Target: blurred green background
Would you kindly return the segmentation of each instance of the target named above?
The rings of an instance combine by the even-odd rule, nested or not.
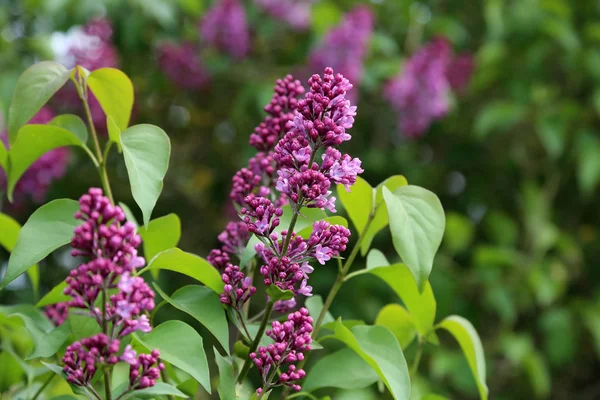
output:
[[[456,313],[471,320],[481,336],[486,355],[490,399],[600,399],[600,274],[596,265],[600,250],[599,223],[600,133],[600,2],[593,0],[511,0],[453,1],[363,0],[376,17],[358,88],[358,113],[351,140],[343,150],[363,160],[364,176],[373,186],[393,174],[404,174],[409,182],[428,188],[440,196],[447,218],[446,235],[430,278],[438,304],[438,319]],[[137,91],[133,123],[149,122],[167,131],[173,144],[170,168],[154,216],[177,212],[183,222],[182,249],[204,256],[217,244],[216,237],[233,214],[228,199],[232,175],[256,152],[248,144],[248,136],[264,117],[262,108],[271,97],[274,80],[291,72],[304,81],[313,71],[306,66],[310,52],[352,7],[362,2],[319,0],[311,6],[312,19],[307,30],[296,30],[260,10],[252,1],[244,1],[253,45],[249,56],[239,61],[199,45],[198,52],[211,76],[210,83],[201,89],[185,90],[171,84],[159,67],[157,48],[163,41],[201,43],[196,23],[211,5],[211,0],[0,0],[0,113],[6,114],[15,80],[24,69],[38,60],[53,59],[52,35],[104,15],[113,26],[111,42],[118,54],[118,66],[130,76]],[[472,53],[475,67],[470,84],[461,95],[452,97],[450,114],[432,124],[421,138],[409,139],[398,132],[396,114],[382,95],[385,83],[398,73],[411,52],[438,36],[447,37],[456,52]],[[427,387],[455,399],[477,399],[476,386],[460,350],[449,337],[442,337],[443,347],[428,345],[415,391]],[[373,323],[379,309],[397,298],[378,280],[366,278],[345,284],[333,306],[332,314]],[[47,199],[63,197],[77,198],[90,186],[100,185],[92,165],[73,151],[67,177],[54,183]],[[59,252],[42,264],[42,294],[64,278],[72,262],[67,252]],[[111,157],[110,172],[115,197],[134,208],[123,163]],[[25,277],[0,294],[0,303],[33,302]],[[315,292],[325,296],[335,276],[335,269],[317,268],[311,280]],[[4,210],[23,223],[35,208],[35,203],[14,210],[4,202]],[[373,244],[393,258],[394,251],[388,235],[380,232]],[[375,390],[340,394],[339,399],[377,399],[381,396]],[[161,285],[170,292],[185,283],[181,277],[164,273]],[[0,266],[6,263],[8,253],[0,252]]]

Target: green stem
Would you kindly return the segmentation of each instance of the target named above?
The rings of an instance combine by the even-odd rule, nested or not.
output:
[[[79,92],[79,96],[82,101],[88,124],[94,142],[96,153],[96,157],[99,164],[98,171],[104,191],[110,200],[112,204],[115,204],[106,168],[106,161],[111,144],[110,141],[106,147],[103,155],[96,130],[93,121],[87,99],[87,91],[83,88],[77,92]]]
[[[249,354],[255,352],[259,344],[261,339],[264,334],[274,306],[274,302],[268,301],[266,309],[265,314],[255,338],[249,350]],[[247,374],[250,369],[252,364],[252,360],[248,357],[245,362],[243,367],[237,379],[238,383],[242,383]]]
[[[108,321],[106,317],[107,313],[106,306],[108,296],[107,289],[104,285],[102,288],[102,314],[101,318],[102,326],[102,331],[107,337],[109,333],[108,330]],[[111,379],[110,372],[108,368],[103,368],[104,379],[105,397],[106,400],[112,400],[111,385]]]
[[[104,372],[104,379],[105,395],[105,399],[108,400],[112,400],[111,385],[110,371],[106,368],[105,368],[103,372]]]
[[[51,373],[51,374],[49,377],[38,390],[32,398],[31,400],[36,400],[38,397],[49,384],[56,375],[55,373]]]
[[[160,371],[160,374],[163,381],[168,384],[172,384],[171,383],[170,379],[166,371],[164,369]],[[169,400],[174,400],[174,396],[172,395],[168,395]],[[157,363],[161,363],[162,362],[159,358],[157,362]]]
[[[293,211],[292,220],[291,218],[290,224],[288,228],[286,237],[283,245],[282,250],[281,258],[283,258],[287,253],[288,247],[291,240],[292,234],[298,218],[300,208],[301,208],[300,204],[299,203],[294,207]]]
[[[410,374],[411,380],[416,375],[420,361],[422,356],[423,348],[423,340],[421,336],[419,334],[418,342],[418,346],[416,355],[411,367]]]
[[[330,292],[316,321],[312,335],[315,339],[316,338],[325,317],[332,303],[344,282],[344,280],[354,261],[360,249],[361,245],[375,215],[375,210],[369,216],[368,220],[355,245],[350,255],[342,267]]]

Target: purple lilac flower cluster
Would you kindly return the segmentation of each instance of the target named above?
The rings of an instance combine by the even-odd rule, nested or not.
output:
[[[335,74],[331,68],[326,68],[323,77],[314,74],[308,82],[310,88],[303,98],[297,99],[305,90],[298,81],[289,76],[277,82],[272,100],[265,108],[269,115],[255,130],[249,142],[260,151],[251,161],[248,168],[244,168],[234,176],[231,197],[240,207],[239,214],[246,226],[245,233],[251,232],[262,241],[254,247],[265,263],[259,268],[266,286],[275,285],[284,290],[291,290],[297,295],[311,296],[312,287],[308,283],[308,276],[313,270],[309,263],[314,260],[322,264],[344,251],[350,235],[349,229],[322,221],[314,224],[313,231],[308,240],[285,230],[277,232],[283,212],[282,205],[289,201],[295,214],[303,207],[326,208],[335,213],[335,197],[331,196],[331,184],[343,184],[347,190],[356,182],[357,175],[363,172],[360,161],[334,148],[352,137],[346,131],[353,126],[356,109],[345,96],[352,86],[341,74]],[[224,248],[213,250],[208,259],[219,270],[230,269],[222,277],[228,288],[221,298],[225,304],[240,306],[240,301],[235,300],[235,294],[239,292],[244,303],[254,291],[251,284],[238,267],[232,268],[230,262],[232,251]],[[295,298],[275,305],[275,311],[284,312],[296,306]],[[235,237],[224,232],[220,238]],[[261,160],[260,166],[255,168],[257,160]],[[316,162],[320,153],[321,163]],[[245,235],[243,243],[248,240]]]
[[[154,309],[154,293],[141,277],[133,276],[137,268],[145,265],[145,260],[137,255],[137,248],[142,241],[133,224],[125,221],[125,214],[120,207],[112,205],[101,189],[92,188],[79,199],[80,209],[74,217],[84,222],[75,229],[71,244],[74,249],[71,255],[86,257],[89,261],[72,270],[66,280],[67,286],[63,292],[72,298],[67,302],[68,307],[87,310],[103,329],[103,333],[74,343],[68,347],[63,360],[65,364],[64,370],[70,382],[78,385],[87,386],[96,369],[100,366],[114,364],[121,359],[130,365],[130,384],[128,391],[153,386],[163,365],[157,364],[159,353],[154,350],[151,355],[141,354],[137,358],[131,347],[127,347],[121,356],[118,356],[120,339],[136,331],[149,332],[151,328],[147,313]],[[101,308],[96,305],[98,301],[105,302]]]
[[[217,0],[213,7],[209,10],[199,22],[198,27],[202,39],[220,51],[225,53],[238,60],[242,59],[250,52],[250,34],[245,10],[242,3],[238,0]]]
[[[443,118],[448,112],[450,107],[449,96],[452,89],[459,92],[464,90],[468,83],[474,67],[472,58],[469,54],[454,57],[450,43],[445,38],[436,38],[411,57],[400,74],[387,84],[384,94],[399,116],[399,126],[403,134],[409,137],[419,137],[426,131],[433,121]]]
[[[297,392],[302,389],[296,382],[304,378],[305,374],[304,370],[298,369],[293,363],[304,360],[304,353],[310,351],[312,342],[311,333],[313,329],[313,321],[306,308],[301,308],[299,311],[289,314],[287,321],[281,323],[275,320],[272,324],[272,329],[266,331],[267,336],[273,339],[274,343],[264,347],[259,347],[256,352],[249,354],[258,369],[264,384],[263,388],[259,388],[256,392],[260,395],[263,391],[267,391],[276,386],[288,386]],[[275,381],[277,370],[285,364],[289,364],[287,372],[282,372]]]
[[[185,42],[178,44],[166,42],[159,46],[158,51],[158,62],[160,68],[169,80],[181,89],[190,90],[197,90],[206,86],[210,81],[210,74],[206,69],[195,45],[190,42]]]
[[[53,181],[62,178],[66,173],[70,155],[70,150],[66,147],[62,147],[50,151],[44,154],[33,163],[21,177],[15,186],[14,195],[14,203],[17,208],[23,205],[27,198],[31,198],[35,203],[42,203],[45,199]],[[53,111],[44,106],[29,122],[29,124],[45,124],[51,121],[55,116]],[[6,190],[6,174],[0,167],[0,191]],[[7,131],[0,132],[0,139],[8,150],[9,147]]]
[[[44,308],[44,313],[49,320],[56,326],[62,325],[68,316],[68,307],[67,302],[62,302],[50,305],[49,305]]]
[[[329,66],[340,72],[348,79],[353,82],[360,82],[363,74],[363,64],[369,45],[370,38],[373,30],[374,17],[369,8],[360,4],[347,13],[338,25],[328,32],[321,44],[313,50],[309,58],[309,65],[312,70],[320,70]],[[351,100],[356,100],[357,96],[355,94]]]
[[[311,21],[311,8],[315,0],[255,0],[254,3],[267,13],[276,18],[288,24],[295,29],[299,30],[303,30],[307,29]]]

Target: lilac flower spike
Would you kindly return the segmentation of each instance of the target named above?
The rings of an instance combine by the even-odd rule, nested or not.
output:
[[[264,390],[269,390],[272,386],[279,385],[289,386],[296,391],[301,391],[301,386],[296,383],[306,375],[302,369],[298,369],[293,363],[304,360],[305,353],[311,350],[313,323],[313,319],[306,308],[301,308],[299,311],[289,314],[286,322],[273,321],[271,329],[266,331],[267,336],[273,339],[274,343],[264,347],[259,347],[255,353],[251,353],[250,357],[257,367],[265,385]],[[275,382],[270,381],[276,377],[271,371],[275,371],[285,364],[289,364],[287,372],[283,372]],[[256,393],[261,394],[263,389],[259,388]]]
[[[374,16],[370,10],[365,5],[360,5],[355,7],[347,13],[339,24],[327,33],[322,43],[316,48],[313,51],[309,57],[309,65],[312,70],[320,70],[328,66],[340,72],[352,82],[360,82],[363,74],[363,64],[368,48],[370,38],[372,33]]]
[[[275,18],[285,22],[295,29],[300,30],[304,30],[308,28],[311,20],[311,7],[315,0],[255,0],[254,2],[263,10]]]
[[[403,134],[409,137],[419,137],[426,131],[433,121],[443,118],[448,112],[450,107],[449,98],[451,89],[462,91],[468,83],[473,67],[471,56],[462,56],[454,60],[450,44],[445,38],[436,38],[416,53],[405,65],[403,71],[388,84],[384,92],[385,96],[399,115],[399,126]]]
[[[231,56],[236,59],[242,59],[250,52],[250,35],[245,11],[242,3],[237,0],[217,0],[211,9],[209,9],[199,24],[201,39],[212,45],[217,49]]]
[[[68,302],[68,307],[84,309],[103,327],[103,333],[74,343],[68,347],[63,360],[65,364],[64,370],[70,383],[87,387],[96,370],[121,360],[130,364],[130,383],[128,390],[142,389],[154,385],[164,365],[152,366],[158,363],[158,351],[138,356],[128,345],[119,357],[120,339],[136,331],[150,332],[151,328],[147,313],[155,309],[154,293],[141,277],[135,276],[136,269],[144,265],[146,260],[137,256],[137,248],[141,242],[133,224],[126,222],[124,212],[120,207],[112,205],[101,189],[92,188],[80,198],[80,209],[74,216],[84,222],[75,229],[72,241],[73,255],[86,257],[89,261],[72,270],[66,280],[67,286],[63,292],[72,297]],[[101,308],[96,306],[100,296],[105,303]]]
[[[184,42],[180,44],[170,43],[162,43],[158,49],[158,63],[160,68],[169,80],[175,85],[182,89],[189,90],[197,90],[206,86],[210,81],[210,76],[198,54],[198,50],[191,42]]]

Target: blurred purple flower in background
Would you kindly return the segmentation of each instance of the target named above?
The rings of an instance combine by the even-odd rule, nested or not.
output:
[[[220,51],[228,54],[235,59],[242,59],[250,52],[250,34],[247,22],[246,13],[242,3],[237,0],[217,0],[200,21],[198,25],[202,40],[213,46]]]
[[[25,172],[16,184],[13,197],[14,201],[14,205],[18,208],[24,204],[27,198],[31,198],[35,203],[39,204],[43,203],[51,186],[52,182],[63,177],[66,173],[70,152],[67,147],[61,147],[50,151],[44,154],[33,163]],[[45,124],[51,121],[55,115],[53,111],[44,106],[29,122],[29,124]],[[0,190],[4,192],[7,188],[6,174],[0,167]],[[0,132],[0,138],[8,149],[9,148],[7,131]]]
[[[315,0],[255,0],[254,3],[267,13],[276,18],[288,24],[298,30],[304,30],[309,27],[311,20],[311,8]]]
[[[207,85],[210,81],[210,76],[198,54],[198,50],[194,44],[190,42],[184,42],[179,44],[164,42],[158,49],[158,59],[159,67],[170,81],[181,89],[192,90],[197,90]]]
[[[330,67],[343,75],[356,86],[360,81],[363,75],[363,65],[373,28],[374,17],[369,8],[360,4],[347,13],[339,24],[327,33],[320,45],[314,49],[309,57],[309,66],[311,70],[322,70],[326,67]],[[349,94],[350,99],[355,103],[358,92]]]
[[[73,27],[67,32],[54,32],[51,38],[51,44],[56,61],[69,68],[79,65],[91,71],[101,68],[117,68],[119,64],[117,49],[110,41],[113,33],[110,21],[104,18],[97,18],[89,21],[86,25]],[[97,130],[101,132],[106,132],[106,117],[99,103],[91,91],[88,91],[88,100],[93,122]],[[56,95],[62,103],[67,105],[72,109],[80,109],[81,101],[71,85],[61,91]]]
[[[406,63],[402,71],[390,81],[385,89],[384,95],[398,113],[400,131],[407,137],[419,137],[426,131],[433,121],[443,118],[448,113],[450,106],[449,97],[452,89],[461,91],[465,89],[469,81],[473,68],[473,63],[471,55],[465,55],[455,58],[450,43],[444,38],[436,38],[413,55]]]

